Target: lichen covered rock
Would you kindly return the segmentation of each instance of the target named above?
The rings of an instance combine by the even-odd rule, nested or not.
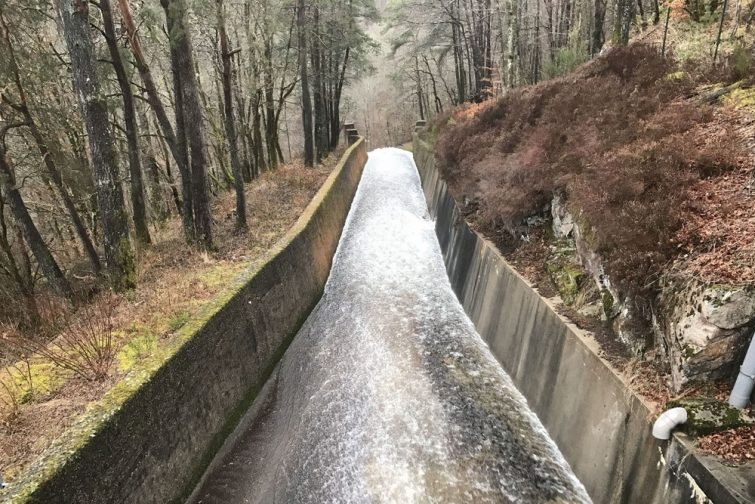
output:
[[[687,277],[677,274],[667,276],[662,279],[656,319],[656,339],[659,347],[670,367],[673,389],[679,392],[687,383],[702,382],[734,376],[746,350],[755,325],[755,289],[722,285],[708,285]]]
[[[610,321],[616,334],[634,355],[641,355],[651,344],[657,347],[664,368],[669,370],[673,390],[679,392],[686,384],[734,377],[755,328],[755,286],[736,286],[706,284],[677,273],[664,275],[660,280],[660,295],[654,300],[652,314],[640,313],[612,281],[603,266],[603,261],[590,244],[589,229],[584,229],[578,216],[572,214],[561,196],[555,195],[551,202],[552,229],[555,241],[546,270],[565,302],[570,305],[582,285],[593,281],[600,295],[601,318]],[[653,342],[650,333],[639,320],[646,320],[651,317]]]
[[[688,419],[682,430],[693,436],[703,436],[717,432],[755,424],[755,419],[751,418],[745,411],[737,409],[724,402],[711,399],[682,399],[669,402],[667,408],[682,407],[687,411]]]
[[[545,266],[547,272],[552,282],[559,292],[562,300],[568,305],[572,305],[575,301],[586,276],[580,265],[573,243],[569,240],[559,240],[552,248]]]
[[[636,329],[640,327],[635,320],[638,315],[634,313],[633,306],[613,283],[604,268],[602,259],[593,249],[586,231],[580,224],[579,219],[572,214],[566,205],[564,199],[559,195],[555,195],[551,203],[552,228],[555,238],[560,242],[566,241],[571,243],[576,253],[576,262],[586,278],[591,278],[600,294],[600,304],[602,308],[602,319],[611,321],[614,332],[633,354],[640,355],[647,349],[647,341],[646,334]]]
[[[704,289],[701,310],[701,315],[707,319],[710,323],[722,329],[736,329],[751,324],[755,315],[755,288],[731,288],[724,286],[714,286]]]

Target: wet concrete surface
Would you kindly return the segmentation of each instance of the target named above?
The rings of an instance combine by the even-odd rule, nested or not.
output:
[[[405,503],[475,502],[582,503],[590,500],[543,427],[470,323],[451,288],[415,166],[409,153],[391,148],[372,152],[345,228],[324,297],[308,319],[231,444],[224,449],[189,502],[196,503],[336,503],[388,502]]]

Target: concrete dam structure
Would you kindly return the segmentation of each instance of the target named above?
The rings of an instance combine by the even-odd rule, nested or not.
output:
[[[412,155],[394,148],[371,152],[340,243],[324,296],[294,340],[271,379],[240,428],[231,438],[190,501],[194,503],[367,503],[476,502],[585,503],[591,501],[535,415],[473,327],[451,289]]]

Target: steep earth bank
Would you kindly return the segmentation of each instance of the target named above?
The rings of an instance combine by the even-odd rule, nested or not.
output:
[[[629,48],[614,50],[562,78],[517,90],[498,100],[464,108],[438,120],[424,136],[436,142],[437,164],[469,221],[496,243],[509,260],[546,294],[560,295],[565,310],[581,325],[598,333],[607,354],[620,366],[635,369],[638,389],[661,404],[676,394],[724,398],[755,328],[755,236],[753,157],[747,142],[753,120],[741,104],[749,101],[751,77],[730,71],[721,83],[691,67],[681,67],[651,47],[637,44]]]

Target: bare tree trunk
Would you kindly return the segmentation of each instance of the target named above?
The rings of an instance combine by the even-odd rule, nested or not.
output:
[[[20,104],[10,106],[21,112],[34,140],[36,146],[44,162],[48,175],[57,189],[69,215],[78,236],[95,274],[100,274],[102,268],[98,254],[71,196],[64,184],[61,174],[54,161],[47,143],[44,139],[29,109],[23,84],[21,80],[14,49],[10,39],[9,32],[2,10],[0,10],[0,25],[3,31],[3,37],[6,44],[6,54],[19,96]]]
[[[639,11],[640,24],[642,28],[643,29],[647,27],[647,22],[645,18],[644,7],[642,1],[643,0],[637,0],[637,4]]]
[[[168,149],[162,136],[158,136],[158,142],[164,157],[165,165],[166,177],[171,190],[172,197],[178,213],[182,215],[185,210],[184,204],[179,195],[172,172],[170,164],[170,158],[168,154]]]
[[[174,131],[162,101],[159,95],[149,67],[144,56],[134,22],[130,11],[129,0],[118,0],[119,8],[123,25],[129,37],[129,43],[136,62],[136,66],[148,97],[148,101],[157,119],[158,124],[169,149],[178,167],[182,180],[182,196],[183,208],[181,212],[185,236],[188,241],[192,242],[195,237],[194,230],[195,228],[191,194],[191,173],[189,168],[185,134],[183,127],[183,117],[179,107],[182,102],[180,94],[180,81],[175,67],[173,53],[174,49],[171,45],[171,59],[174,82],[174,91],[176,103],[176,131]],[[170,32],[172,20],[168,18],[168,29]]]
[[[34,282],[31,263],[27,250],[23,233],[16,224],[10,230],[6,222],[4,194],[0,186],[0,249],[3,268],[16,285],[19,292],[23,297],[27,320],[30,326],[37,326],[40,320],[39,310],[35,295]],[[4,294],[11,296],[15,294],[2,285],[1,287]],[[10,241],[9,234],[16,234],[16,241],[15,246]]]
[[[318,163],[327,155],[328,150],[327,131],[327,126],[324,93],[322,55],[320,40],[319,6],[315,3],[312,7],[313,13],[313,28],[311,40],[311,50],[314,96],[314,128],[315,134],[316,156]]]
[[[262,128],[261,123],[262,121],[260,109],[261,105],[261,91],[255,95],[253,102],[253,122],[252,126],[253,132],[253,139],[255,158],[256,172],[255,176],[259,176],[262,172],[267,170],[267,165],[264,153],[264,144],[261,129]]]
[[[146,164],[146,171],[150,186],[148,201],[149,199],[151,214],[151,220],[156,221],[161,221],[171,215],[170,205],[164,198],[164,194],[161,177],[161,169],[156,156],[152,139],[151,126],[146,107],[137,105],[138,118],[140,127],[147,139],[144,157]],[[171,162],[166,152],[166,164]]]
[[[12,126],[7,125],[0,129],[0,176],[1,186],[15,219],[23,234],[24,239],[31,249],[42,272],[52,288],[57,294],[73,301],[73,292],[68,282],[43,239],[30,214],[17,187],[14,171],[7,160],[5,146],[5,135]]]
[[[220,47],[223,70],[223,90],[225,125],[226,133],[228,139],[232,171],[236,196],[236,226],[239,231],[247,228],[245,190],[243,176],[238,154],[238,143],[235,126],[233,103],[232,65],[228,37],[226,30],[223,0],[217,0],[218,29],[220,42]]]
[[[187,140],[189,144],[191,173],[191,193],[197,244],[206,249],[212,248],[213,240],[209,196],[207,158],[205,144],[202,111],[195,71],[190,31],[186,22],[186,8],[184,0],[160,0],[171,22],[170,37],[174,62],[180,76],[180,84]]]
[[[458,24],[459,23],[457,14],[458,10],[458,0],[451,3],[452,28],[453,48],[457,91],[456,104],[463,103],[466,99],[466,77],[465,72],[463,50],[461,42],[461,36]]]
[[[94,49],[89,29],[89,9],[88,4],[79,0],[58,0],[66,42],[70,56],[74,83],[88,134],[97,191],[97,202],[103,229],[106,267],[115,290],[124,290],[135,286],[135,260],[128,233],[128,216],[125,209],[123,193],[120,184],[118,166],[104,97],[100,94],[98,77],[96,73]]]
[[[274,91],[272,52],[272,41],[265,41],[265,59],[264,86],[266,121],[266,128],[265,133],[268,161],[268,167],[272,170],[276,169],[279,164],[279,160],[278,153],[276,148],[278,139],[278,127],[275,110]]]
[[[178,65],[178,58],[175,54],[175,48],[171,46],[171,71],[173,78],[173,87],[175,103],[176,140],[176,146],[178,157],[177,163],[181,177],[182,201],[182,220],[187,241],[193,243],[196,238],[196,230],[192,190],[192,175],[189,164],[189,155],[185,124],[184,101],[183,97],[181,72]],[[173,22],[169,20],[168,29],[170,30]],[[180,171],[180,166],[184,166],[184,170]]]
[[[419,111],[419,119],[423,121],[427,119],[424,104],[425,106],[425,102],[423,92],[421,77],[419,70],[418,56],[414,57],[415,68],[414,69],[416,85],[416,91]]]
[[[516,0],[507,0],[507,14],[509,22],[509,26],[507,47],[508,51],[507,73],[507,82],[510,89],[517,85],[517,72],[518,64],[517,57],[519,49],[519,38],[518,33],[519,29],[518,22],[518,10]]]
[[[299,45],[299,56],[300,76],[302,95],[302,117],[304,136],[304,156],[305,166],[312,167],[314,163],[313,129],[312,118],[312,107],[309,86],[307,64],[307,47],[306,24],[305,0],[298,0],[297,9],[297,22]]]
[[[435,109],[437,114],[443,113],[443,106],[442,101],[438,95],[437,84],[435,77],[429,64],[429,61],[426,56],[423,55],[423,59],[426,67],[428,75],[430,79],[433,93]]]
[[[626,46],[629,42],[631,27],[634,16],[634,7],[635,3],[631,0],[619,0],[619,18],[620,24],[619,43]]]
[[[110,0],[100,0],[99,4],[102,14],[105,37],[112,63],[121,92],[124,108],[124,121],[127,140],[130,178],[130,191],[133,214],[133,219],[137,241],[143,244],[150,244],[151,240],[148,228],[144,186],[138,140],[138,129],[133,92],[117,44],[115,28]]]
[[[604,27],[607,3],[607,0],[595,0],[594,7],[594,22],[592,38],[591,51],[592,55],[598,54],[601,50],[605,42]]]
[[[560,33],[560,47],[566,46],[569,42],[569,33],[571,29],[572,11],[572,7],[578,8],[578,6],[573,6],[571,0],[564,0],[563,7],[563,13],[559,29]]]
[[[338,146],[341,129],[340,112],[340,105],[342,97],[342,93],[345,81],[345,74],[350,56],[350,48],[347,47],[345,53],[343,64],[341,68],[340,76],[337,83],[334,96],[333,113],[331,119],[330,147],[332,152]]]

